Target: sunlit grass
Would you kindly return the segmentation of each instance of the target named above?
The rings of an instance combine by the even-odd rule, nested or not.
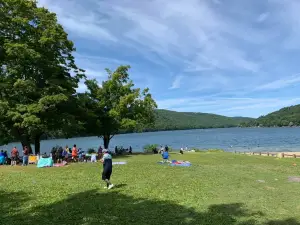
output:
[[[104,184],[101,180],[102,165],[89,163],[75,164],[62,168],[49,168],[39,169],[34,166],[24,167],[15,167],[5,166],[0,167],[0,221],[4,224],[164,224],[196,224],[213,225],[226,224],[230,225],[239,224],[259,224],[298,225],[300,220],[300,199],[299,195],[300,183],[288,183],[288,176],[300,176],[299,171],[300,161],[293,159],[278,159],[267,157],[236,155],[229,153],[187,153],[183,155],[171,154],[171,159],[187,160],[192,163],[192,167],[174,167],[156,164],[161,160],[160,155],[145,155],[131,156],[115,159],[115,161],[127,161],[127,165],[115,165],[113,169],[112,181],[117,187],[112,190],[103,190]],[[271,220],[277,220],[277,222],[267,222]],[[294,167],[293,163],[299,164]]]

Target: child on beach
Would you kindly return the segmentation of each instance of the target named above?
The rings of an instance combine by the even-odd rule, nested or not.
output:
[[[112,173],[112,158],[111,153],[110,155],[107,149],[103,150],[103,159],[102,157],[101,161],[103,164],[102,180],[105,181],[106,185],[106,187],[104,188],[110,189],[114,187],[114,185],[110,182],[110,178]]]

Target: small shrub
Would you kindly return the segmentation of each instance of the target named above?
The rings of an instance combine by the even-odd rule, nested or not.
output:
[[[172,147],[168,146],[169,151],[168,149],[169,152],[175,151],[174,150]]]
[[[221,149],[220,149],[209,149],[208,152],[216,153],[220,153],[225,151]]]
[[[122,155],[126,154],[129,149],[122,148],[124,147],[122,146],[120,147],[116,147],[115,150],[116,155]]]
[[[225,151],[221,149],[198,149],[194,148],[193,150],[196,152],[205,153],[220,153]]]
[[[205,152],[205,150],[197,149],[191,149],[194,150],[196,152]]]
[[[142,148],[144,149],[144,153],[153,153],[154,150],[157,150],[158,144],[149,144],[147,145],[146,145]]]

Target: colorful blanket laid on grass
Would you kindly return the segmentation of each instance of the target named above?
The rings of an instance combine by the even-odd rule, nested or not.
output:
[[[57,163],[52,166],[56,167],[62,167],[67,165],[67,162],[63,162],[61,163]]]
[[[127,162],[112,162],[113,165],[122,165],[127,164]]]
[[[174,160],[165,162],[163,161],[157,163],[161,164],[166,164],[171,166],[175,166],[188,167],[192,165],[189,161],[181,161]]]
[[[182,161],[172,160],[172,163],[169,165],[173,166],[177,166],[188,167],[192,165],[189,161]]]

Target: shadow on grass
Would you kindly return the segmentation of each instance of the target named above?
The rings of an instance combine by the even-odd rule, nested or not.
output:
[[[4,217],[6,216],[20,213],[20,208],[30,200],[29,195],[25,192],[11,192],[7,193],[0,190],[0,223],[1,225],[3,215]]]
[[[300,225],[296,220],[291,219],[284,221],[272,221],[262,224],[257,223],[253,218],[260,218],[264,214],[260,212],[251,212],[245,209],[241,203],[231,204],[212,205],[205,212],[196,212],[193,208],[189,208],[167,201],[161,201],[135,198],[120,193],[116,190],[103,193],[92,190],[72,195],[67,198],[52,204],[39,206],[32,208],[28,212],[23,208],[29,199],[24,192],[14,193],[2,193],[0,196],[0,220],[2,224],[35,225],[45,224],[86,225],[100,224],[111,225],[126,225],[124,224],[139,225],[145,224],[152,225],[172,225],[176,224],[191,225],[274,225]]]

